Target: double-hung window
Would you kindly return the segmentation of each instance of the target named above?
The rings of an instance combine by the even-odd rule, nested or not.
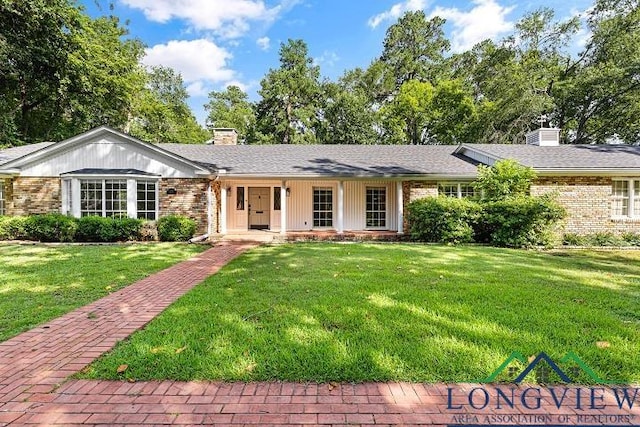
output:
[[[80,180],[80,212],[81,216],[103,216],[104,214],[103,208],[104,194],[104,180],[95,180]]]
[[[366,187],[366,228],[382,228],[386,227],[386,188],[382,187]]]
[[[468,182],[452,182],[450,183],[439,183],[438,188],[438,194],[450,197],[461,198],[468,198],[476,196],[475,189],[472,183]]]
[[[333,227],[333,189],[328,187],[317,187],[313,189],[313,227]]]
[[[612,218],[640,218],[640,180],[636,179],[625,179],[623,180],[614,180],[612,184],[612,194],[611,198],[612,204]]]
[[[154,181],[137,181],[137,218],[141,219],[152,220],[156,220],[157,204],[157,183]]]

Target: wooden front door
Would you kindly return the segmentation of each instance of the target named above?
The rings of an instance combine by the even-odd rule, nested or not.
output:
[[[269,223],[270,215],[270,187],[249,187],[249,198],[248,212],[249,222],[249,229],[268,229],[270,225]]]

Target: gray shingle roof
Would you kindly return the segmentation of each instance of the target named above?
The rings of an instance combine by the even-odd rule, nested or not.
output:
[[[616,145],[568,145],[552,146],[516,145],[482,144],[465,144],[460,148],[469,149],[490,155],[492,157],[500,159],[514,159],[524,165],[532,167],[537,170],[554,169],[570,170],[575,169],[640,169],[640,146]]]
[[[0,165],[8,162],[14,159],[19,158],[26,155],[47,147],[55,143],[53,142],[43,142],[39,143],[31,144],[0,150]]]
[[[161,148],[201,164],[213,171],[223,169],[230,175],[283,176],[332,176],[355,177],[430,175],[446,175],[473,176],[476,171],[475,165],[453,154],[457,146],[428,146],[354,145],[248,145],[226,146],[171,144],[157,144]]]

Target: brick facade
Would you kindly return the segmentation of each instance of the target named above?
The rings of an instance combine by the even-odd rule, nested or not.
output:
[[[531,194],[537,196],[549,193],[556,196],[556,200],[566,209],[568,214],[563,225],[563,232],[567,233],[588,234],[599,232],[611,232],[617,234],[627,232],[640,233],[640,219],[627,220],[611,218],[612,177],[580,177],[543,177],[536,179],[531,188]],[[436,181],[404,181],[403,186],[403,202],[405,209],[410,202],[420,198],[438,195],[438,187]],[[409,232],[407,220],[405,214],[404,227],[405,234]]]
[[[209,185],[209,179],[177,178],[164,178],[160,180],[159,190],[160,200],[160,217],[171,214],[184,215],[196,221],[197,227],[197,234],[202,234],[207,233],[207,193]],[[174,189],[177,194],[167,194],[169,189]]]
[[[609,177],[582,177],[544,177],[536,179],[531,188],[532,195],[553,194],[558,202],[566,208],[568,215],[565,220],[564,231],[568,233],[589,234],[599,232],[621,233],[626,232],[640,232],[640,219],[627,220],[611,219],[612,203],[611,199],[613,178]]]
[[[403,219],[403,229],[405,234],[409,234],[409,224],[407,218],[407,207],[409,203],[415,200],[426,197],[436,197],[438,194],[438,186],[436,181],[404,181],[402,184],[403,198],[402,196],[405,215]]]
[[[54,177],[16,177],[5,181],[6,214],[11,215],[26,215],[61,212],[61,182],[60,178]]]

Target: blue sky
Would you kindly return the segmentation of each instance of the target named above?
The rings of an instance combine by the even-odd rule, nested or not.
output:
[[[290,38],[306,40],[311,55],[320,67],[323,76],[332,79],[339,77],[344,71],[358,66],[365,67],[380,54],[386,30],[404,11],[422,9],[429,16],[438,15],[447,19],[446,30],[454,51],[462,51],[487,38],[498,40],[511,32],[516,21],[526,13],[543,6],[555,9],[557,18],[566,18],[583,12],[592,4],[592,0],[567,0],[560,2],[496,0],[453,1],[433,0],[114,0],[114,10],[110,13],[108,0],[80,0],[90,15],[98,15],[112,13],[129,22],[128,26],[131,36],[141,39],[147,46],[147,53],[143,61],[147,65],[168,65],[181,73],[191,95],[189,103],[199,121],[204,124],[206,114],[203,107],[211,90],[221,90],[230,84],[240,85],[255,101],[261,80],[269,68],[278,68],[278,51],[280,44]]]

